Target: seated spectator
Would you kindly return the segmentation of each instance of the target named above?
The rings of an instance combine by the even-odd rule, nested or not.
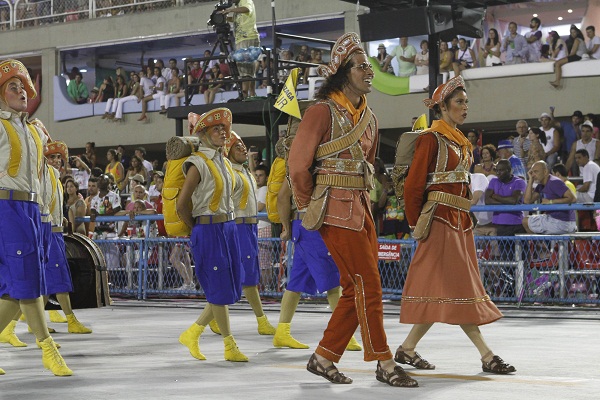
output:
[[[522,179],[512,174],[511,163],[507,160],[499,160],[495,168],[498,176],[491,179],[485,194],[485,205],[517,205],[523,203],[523,194],[527,186],[526,182]],[[513,236],[518,233],[524,233],[525,230],[522,224],[523,216],[523,211],[494,211],[492,221],[496,228],[498,236]],[[507,259],[513,259],[512,245],[507,246],[504,242],[499,250],[501,256]]]
[[[440,64],[439,68],[440,72],[449,72],[453,70],[453,62],[454,56],[453,51],[449,50],[447,42],[443,41],[439,44],[440,54]]]
[[[167,83],[167,88],[166,93],[163,100],[161,98],[161,105],[162,103],[160,114],[166,114],[171,102],[171,98],[176,100],[176,106],[179,106],[179,98],[183,97],[185,92],[181,89],[181,81],[179,75],[179,69],[175,67],[170,70],[171,79]]]
[[[489,182],[486,176],[480,173],[473,173],[471,176],[471,182],[470,186],[472,194],[471,205],[485,205],[485,194],[489,186]],[[473,231],[476,236],[496,236],[496,228],[492,223],[493,212],[473,212],[476,219],[476,226]]]
[[[127,97],[129,88],[126,82],[124,77],[121,75],[117,75],[115,89],[115,93],[114,97],[108,98],[104,115],[100,118],[104,119],[108,118],[113,119],[117,110],[118,100]]]
[[[89,95],[87,86],[82,80],[82,74],[79,72],[77,72],[74,79],[70,80],[70,81],[67,87],[67,92],[71,99],[78,104],[82,104],[86,103]]]
[[[581,126],[581,139],[572,144],[570,153],[565,166],[569,172],[575,160],[575,154],[577,150],[584,149],[588,152],[589,158],[593,161],[600,156],[600,140],[596,139],[592,137],[593,131],[593,124],[589,121],[585,121]],[[581,171],[576,171],[579,172],[577,175],[581,175]]]
[[[211,74],[210,72],[211,78],[208,82],[208,88],[204,91],[205,104],[210,104],[214,103],[215,97],[217,92],[221,91],[224,84],[222,83],[214,83],[214,81],[223,79],[223,76],[221,72],[218,64],[214,64],[211,68]]]
[[[145,177],[140,174],[131,175],[128,179],[129,182],[128,189],[127,193],[131,193],[131,198],[133,198],[133,191],[136,186],[140,185],[144,186],[145,182]]]
[[[91,91],[90,90],[89,96],[87,100],[87,103],[95,103],[99,92],[99,90],[95,85]]]
[[[138,121],[144,121],[148,119],[146,114],[148,105],[147,103],[155,99],[164,99],[164,96],[166,88],[166,82],[165,78],[161,74],[161,69],[158,67],[154,67],[154,77],[156,77],[156,81],[153,86],[150,86],[151,93],[149,94],[144,93],[145,96],[142,100],[142,113]],[[165,104],[161,104],[162,107]]]
[[[498,33],[496,29],[492,28],[489,31],[487,40],[485,46],[481,49],[481,53],[484,60],[480,65],[491,66],[496,66],[503,65],[500,58],[501,54],[501,45]]]
[[[114,83],[112,77],[108,76],[109,77],[104,78],[103,82],[100,86],[98,95],[95,100],[95,103],[103,102],[107,102],[111,98],[115,98],[115,90]]]
[[[575,195],[571,192],[562,180],[550,174],[545,161],[537,161],[528,172],[529,178],[524,197],[524,204],[531,204],[539,201],[543,204],[570,204],[576,201]],[[572,233],[576,231],[577,227],[574,210],[568,210],[566,211],[548,211],[535,215],[531,215],[523,219],[523,226],[528,233],[543,234],[552,234],[556,235],[561,234]],[[537,185],[534,190],[533,186],[534,181]]]
[[[586,36],[590,39],[588,43],[586,48],[586,52],[590,58],[595,59],[600,59],[600,37],[595,35],[595,28],[592,24],[586,28]]]
[[[546,135],[538,128],[529,128],[528,139],[530,142],[530,147],[527,158],[527,168],[531,168],[534,163],[538,161],[544,161],[546,158],[546,154],[544,148],[546,144]]]
[[[280,57],[280,62],[278,70],[278,74],[279,80],[285,82],[289,74],[292,67],[287,61],[293,60],[293,53],[289,50],[282,50]]]
[[[460,37],[459,42],[459,48],[456,52],[453,64],[453,68],[455,76],[459,76],[462,71],[476,66],[475,63],[475,55],[473,50],[468,45],[466,39]]]
[[[385,60],[388,55],[385,45],[382,42],[378,47],[377,61],[378,61],[380,69],[383,71],[383,66],[384,66]],[[393,75],[395,75],[393,67],[390,62],[388,66],[387,70],[384,71]]]
[[[570,30],[570,35],[566,42],[568,51],[569,51],[568,56],[554,62],[555,80],[549,82],[553,87],[557,88],[560,86],[562,74],[562,66],[567,63],[581,60],[583,54],[585,54],[587,50],[585,46],[584,38],[582,33],[575,25],[571,25]]]
[[[550,61],[555,62],[553,61],[559,60],[567,56],[567,49],[566,45],[564,41],[556,31],[550,31],[547,38],[547,42],[549,46],[549,56],[548,60],[542,60],[545,61]]]
[[[474,173],[479,173],[483,174],[490,179],[490,176],[495,176],[495,169],[494,171],[496,155],[496,150],[495,146],[491,144],[486,145],[482,146],[480,154],[481,156],[481,163],[474,166]]]
[[[595,162],[590,160],[588,151],[584,149],[576,150],[575,156],[575,160],[580,169],[583,180],[582,185],[577,186],[577,203],[593,203],[596,190],[597,178],[600,168]]]
[[[511,169],[513,174],[521,179],[526,180],[527,174],[524,166],[519,158],[513,154],[513,144],[511,140],[501,140],[498,145],[498,155],[500,159],[505,159],[509,161],[511,165]]]
[[[528,158],[529,151],[531,146],[531,142],[528,138],[529,128],[527,122],[524,120],[519,120],[516,124],[516,129],[518,136],[513,139],[513,149],[514,153],[521,161],[524,166],[527,166]]]
[[[130,95],[117,99],[116,104],[116,108],[114,116],[113,122],[121,122],[123,117],[123,107],[126,102],[135,101],[140,102],[143,97],[143,89],[140,83],[140,77],[137,73],[133,73],[132,78],[133,85],[131,87]]]
[[[130,166],[126,174],[126,179],[130,179],[136,175],[142,175],[142,184],[145,183],[148,175],[147,169],[144,166],[141,159],[135,155],[130,158]]]
[[[156,214],[156,210],[152,208],[148,208],[143,200],[135,200],[130,203],[131,207],[128,211],[123,210],[114,215],[124,215],[129,214],[131,221],[124,221],[119,232],[118,236],[121,237],[128,235],[135,237],[145,236],[144,229],[145,221],[135,221],[134,218],[137,215],[151,215]]]
[[[561,163],[557,163],[559,164],[555,164],[552,168],[552,174],[563,181],[565,184],[573,194],[575,197],[576,195],[576,188],[573,183],[568,180],[568,175],[567,170],[565,165]]]
[[[109,216],[114,215],[121,210],[120,197],[114,192],[109,190],[109,179],[107,175],[101,175],[98,179],[98,194],[90,200],[90,205],[92,222],[95,222],[95,216],[98,215]],[[98,233],[107,233],[109,237],[116,237],[116,226],[115,222],[101,222],[96,223],[95,230]]]
[[[134,203],[138,201],[142,201],[146,209],[154,209],[153,204],[148,201],[148,194],[145,187],[141,184],[137,184],[134,188],[132,193],[131,200],[126,206],[124,211],[132,211],[134,208]]]
[[[415,59],[416,71],[416,75],[425,75],[429,74],[429,57],[428,40],[422,40],[420,44],[420,51],[416,54]]]
[[[514,22],[510,22],[508,28],[509,32],[502,42],[501,50],[505,53],[506,64],[509,65],[520,64],[526,60],[527,48],[527,41],[522,35],[517,32],[517,24]]]
[[[153,170],[153,177],[152,181],[153,181],[148,190],[149,201],[154,205],[155,205],[161,195],[162,185],[164,182],[164,173],[159,170]]]

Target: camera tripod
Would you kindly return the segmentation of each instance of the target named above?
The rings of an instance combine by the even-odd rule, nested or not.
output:
[[[229,67],[231,76],[235,79],[239,78],[239,73],[236,62],[228,56],[234,51],[233,44],[231,37],[231,28],[227,22],[226,25],[220,26],[215,26],[217,34],[217,39],[211,51],[210,58],[215,57],[215,51],[219,48],[220,53],[217,57],[224,58]],[[206,60],[203,62],[202,71],[200,77],[204,78],[212,60]],[[190,104],[193,94],[193,90],[186,94],[186,105]],[[240,99],[243,98],[243,95],[241,82],[236,83]]]

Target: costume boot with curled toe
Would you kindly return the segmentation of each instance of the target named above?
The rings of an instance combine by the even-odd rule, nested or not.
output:
[[[239,349],[232,335],[223,338],[224,342],[224,356],[227,361],[240,362],[248,362],[248,357],[243,354]]]
[[[297,349],[307,349],[310,347],[305,344],[298,341],[291,336],[291,323],[279,323],[274,336],[273,341],[273,345],[278,348],[285,347]]]
[[[349,342],[346,347],[346,350],[351,351],[362,351],[363,349],[354,336],[352,336]]]
[[[307,370],[312,373],[316,375],[321,376],[326,379],[332,383],[341,384],[351,384],[353,380],[341,373],[333,363],[329,367],[324,367],[318,360],[314,352],[307,364]]]
[[[27,347],[27,344],[23,342],[16,336],[15,332],[15,328],[17,321],[12,320],[0,334],[0,343],[7,343],[14,347]]]
[[[68,325],[68,333],[83,334],[88,334],[92,333],[92,330],[86,327],[81,323],[78,321],[74,314],[70,314],[65,317],[67,317]]]
[[[271,325],[266,316],[267,315],[264,315],[260,317],[257,317],[258,325],[258,333],[261,335],[273,335],[276,333],[276,329]]]
[[[214,319],[209,322],[209,326],[212,332],[216,334],[221,335],[221,332],[215,319]]]
[[[42,350],[42,358],[43,366],[51,371],[54,375],[59,376],[71,376],[73,372],[66,364],[63,358],[60,354],[51,336],[44,340],[40,342]]]
[[[68,322],[67,318],[63,317],[57,310],[49,310],[48,313],[50,321],[54,323],[66,323]]]
[[[415,349],[404,349],[400,345],[396,352],[394,359],[397,362],[401,364],[411,365],[417,369],[422,369],[431,370],[435,369],[435,366],[424,359],[416,352],[414,352],[414,356],[410,356],[407,352],[413,352]]]
[[[180,343],[187,347],[193,357],[199,360],[206,360],[206,357],[200,352],[199,345],[199,338],[206,327],[194,323],[185,331],[180,335],[179,340]]]
[[[503,361],[503,359],[496,355],[494,355],[491,360],[486,362],[482,360],[482,368],[484,372],[492,373],[497,374],[507,374],[511,373],[516,372],[516,368],[513,366]]]
[[[394,387],[418,387],[418,382],[410,377],[400,366],[395,366],[393,372],[388,372],[383,369],[379,361],[377,365],[376,375],[376,379],[379,381],[387,384]]]

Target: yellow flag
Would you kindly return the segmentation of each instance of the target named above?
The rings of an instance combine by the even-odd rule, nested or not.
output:
[[[298,74],[301,68],[294,68],[290,73],[282,90],[280,94],[275,103],[274,107],[286,113],[299,119],[301,119],[301,115],[296,94],[296,89]]]
[[[428,127],[427,116],[426,114],[422,114],[422,115],[418,117],[414,124],[413,123],[412,131],[415,132],[427,129]]]

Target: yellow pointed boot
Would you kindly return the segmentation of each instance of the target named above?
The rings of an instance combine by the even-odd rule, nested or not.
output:
[[[276,331],[276,329],[271,325],[266,316],[267,315],[264,315],[260,317],[257,317],[258,325],[258,333],[261,335],[274,335]]]
[[[41,349],[42,348],[41,343],[38,339],[36,339],[36,343],[37,347]],[[61,345],[59,343],[55,342],[54,343],[57,349],[60,349],[61,347]]]
[[[68,322],[67,318],[63,317],[57,310],[49,310],[48,312],[50,321],[54,323],[66,323]]]
[[[239,349],[232,335],[223,338],[225,347],[224,356],[227,361],[240,362],[248,362],[248,357],[243,354]]]
[[[298,341],[291,336],[291,323],[279,323],[274,336],[273,341],[273,345],[278,348],[287,347],[297,349],[308,349],[309,346]]]
[[[221,333],[217,323],[215,319],[214,319],[209,322],[209,326],[212,332],[216,334],[221,335]]]
[[[19,316],[19,321],[25,322],[26,319],[25,318],[24,314],[21,313],[20,318]]]
[[[346,350],[351,351],[362,351],[362,347],[358,342],[354,336],[352,336],[347,346],[346,345]]]
[[[92,333],[92,330],[86,327],[81,323],[78,321],[74,314],[68,314],[70,315],[66,315],[66,317],[68,324],[68,333],[83,334],[88,334]]]
[[[12,320],[0,334],[0,343],[8,343],[14,347],[27,347],[27,344],[23,342],[16,336],[15,332],[15,328],[17,321]]]
[[[0,375],[4,375],[5,373],[5,372],[1,367],[0,369]]]
[[[63,358],[60,354],[51,336],[40,342],[42,350],[42,358],[43,366],[48,369],[56,376],[71,376],[73,372],[66,364]]]
[[[206,357],[200,352],[199,345],[199,340],[200,336],[206,327],[194,323],[185,331],[181,334],[178,341],[189,349],[191,355],[195,358],[199,360],[206,360]]]

